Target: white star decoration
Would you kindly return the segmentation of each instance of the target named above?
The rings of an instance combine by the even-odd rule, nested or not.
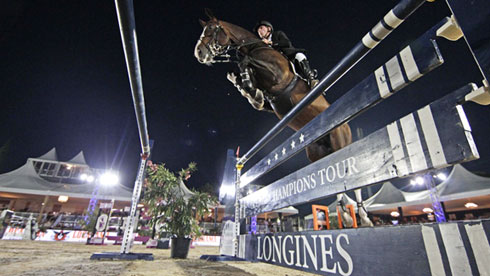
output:
[[[271,164],[271,160],[269,158],[267,161],[268,166],[269,165]]]
[[[305,138],[304,134],[301,134],[299,138],[300,143],[303,143],[304,142],[304,138]]]
[[[286,153],[286,149],[284,147],[282,150],[282,155],[285,155]]]
[[[278,158],[278,154],[276,153],[274,157],[276,161]]]
[[[295,147],[295,143],[294,139],[291,143],[291,149],[294,149]]]

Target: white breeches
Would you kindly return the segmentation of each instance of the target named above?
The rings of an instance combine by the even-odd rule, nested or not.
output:
[[[295,57],[295,61],[296,60],[299,62],[304,61],[302,60],[308,59],[306,57],[303,53],[299,52],[300,53],[296,53]]]

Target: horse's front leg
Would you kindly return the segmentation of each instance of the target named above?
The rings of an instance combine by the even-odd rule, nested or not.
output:
[[[273,112],[272,108],[269,105],[266,101],[263,93],[260,89],[249,86],[243,86],[240,77],[233,72],[227,72],[227,78],[237,89],[243,97],[247,98],[248,101],[256,110]]]

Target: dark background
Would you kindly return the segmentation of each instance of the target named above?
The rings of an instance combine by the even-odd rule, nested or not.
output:
[[[114,3],[108,0],[74,1],[2,1],[0,12],[0,112],[0,173],[10,171],[24,164],[27,158],[40,156],[55,146],[60,160],[69,160],[83,149],[88,165],[98,168],[112,168],[120,171],[122,184],[133,186],[141,150]],[[199,170],[189,181],[189,187],[199,187],[209,182],[218,191],[227,149],[241,147],[242,155],[278,121],[271,113],[255,111],[226,79],[226,72],[237,67],[232,64],[219,64],[209,67],[198,63],[192,52],[202,30],[197,18],[207,19],[203,8],[210,8],[218,18],[250,29],[261,19],[270,20],[276,28],[285,31],[295,46],[308,49],[309,62],[324,76],[398,1],[135,1],[135,14],[150,139],[156,140],[151,159],[165,163],[171,170],[178,170],[192,161],[197,162]],[[481,76],[463,39],[456,42],[441,41],[439,45],[446,64],[359,117],[351,123],[355,140],[376,130],[396,119],[470,82],[481,84]],[[429,28],[450,14],[443,0],[426,3],[328,92],[327,99],[332,102],[368,75]],[[471,171],[490,172],[487,119],[489,108],[470,103],[465,106],[481,158],[466,165]],[[276,171],[275,177],[307,164],[304,152]],[[286,137],[293,132],[286,130],[279,137]]]

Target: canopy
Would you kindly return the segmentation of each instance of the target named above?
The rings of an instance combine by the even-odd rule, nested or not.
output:
[[[70,163],[79,164],[83,165],[87,165],[85,159],[83,152],[84,151],[80,151],[78,154],[69,161],[67,162]]]
[[[95,185],[94,183],[80,184],[69,184],[61,182],[53,182],[43,179],[36,173],[32,159],[28,159],[26,163],[21,167],[13,171],[0,175],[0,192],[21,193],[25,194],[44,195],[58,196],[63,195],[79,198],[91,198]],[[98,199],[113,199],[123,201],[131,201],[132,193],[130,189],[120,184],[115,185],[117,186],[106,187],[101,185],[99,188],[99,194]],[[52,157],[56,155],[54,149],[42,156],[50,155],[47,157]]]
[[[435,187],[439,196],[440,201],[445,202],[459,200],[458,205],[446,203],[446,211],[459,209],[464,210],[464,204],[461,200],[466,200],[477,197],[488,197],[490,194],[490,178],[479,176],[472,173],[467,170],[462,166],[458,164],[453,167],[451,172],[447,179]],[[389,182],[385,182],[377,193],[364,202],[368,211],[373,212],[392,209],[399,207],[405,207],[419,205],[423,205],[416,209],[420,211],[425,207],[431,206],[430,192],[426,190],[417,192],[405,192],[398,189]],[[490,206],[490,202],[486,202],[486,205],[479,204],[480,207],[485,208],[484,206]]]
[[[58,159],[56,149],[54,146],[52,149],[43,155],[37,158],[38,159],[40,159],[52,161],[58,161]]]

